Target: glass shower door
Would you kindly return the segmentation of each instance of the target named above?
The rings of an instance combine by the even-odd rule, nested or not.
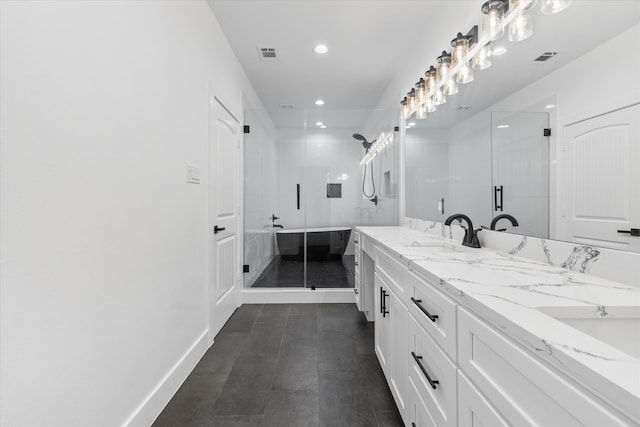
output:
[[[517,233],[542,238],[549,238],[549,166],[550,150],[549,137],[545,135],[545,129],[549,128],[549,113],[492,112],[491,125],[493,197],[493,217],[502,214],[509,214],[515,217],[519,223]],[[508,221],[498,223],[498,229],[512,226]]]

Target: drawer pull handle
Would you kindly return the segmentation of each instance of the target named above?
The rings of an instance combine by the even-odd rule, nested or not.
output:
[[[411,354],[429,383],[433,389],[436,389],[439,382],[438,380],[432,380],[431,378],[424,367],[420,361],[422,358],[422,356],[418,356],[413,352],[411,352]]]
[[[428,312],[421,304],[422,300],[418,300],[413,297],[409,298],[432,322],[436,322],[437,318],[438,320],[438,315],[433,315]]]

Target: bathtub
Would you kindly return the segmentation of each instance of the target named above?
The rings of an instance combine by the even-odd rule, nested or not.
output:
[[[351,232],[351,227],[324,227],[322,228],[292,229],[281,229],[276,232],[276,236],[278,248],[281,258],[292,260],[304,260],[304,236],[306,231],[307,241],[307,261],[322,260],[340,259],[343,255],[348,244]]]

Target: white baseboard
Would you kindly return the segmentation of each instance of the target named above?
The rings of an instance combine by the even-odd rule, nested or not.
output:
[[[304,289],[280,288],[282,289],[273,288],[257,289],[244,289],[242,292],[242,304],[261,304],[284,303],[355,303],[355,296],[353,288],[343,289],[315,289],[317,290]]]
[[[208,349],[208,329],[201,334],[201,335],[178,362],[173,366],[154,389],[123,425],[127,427],[147,427],[151,425],[162,411]]]

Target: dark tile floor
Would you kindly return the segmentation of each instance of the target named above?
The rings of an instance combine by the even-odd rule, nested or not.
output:
[[[351,255],[344,255],[342,259],[334,260],[312,261],[307,261],[307,279],[306,288],[354,288],[354,266],[355,256]],[[304,287],[304,263],[301,261],[287,260],[277,257],[265,270],[251,287]]]
[[[273,304],[269,305],[244,305],[237,310],[216,338],[214,345],[210,348],[155,422],[153,427],[230,427],[259,426],[263,427],[360,426],[403,426],[374,352],[373,322],[369,324],[353,304]]]

